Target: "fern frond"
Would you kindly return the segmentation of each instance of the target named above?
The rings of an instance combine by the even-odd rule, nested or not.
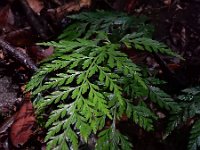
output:
[[[82,37],[87,38],[99,31],[109,33],[113,32],[112,33],[112,38],[115,38],[120,35],[123,36],[127,30],[134,30],[132,31],[138,30],[138,32],[143,32],[147,37],[151,37],[152,34],[154,30],[152,25],[144,23],[147,21],[147,17],[143,16],[137,17],[132,16],[128,16],[127,14],[120,12],[112,12],[100,10],[97,11],[93,12],[82,12],[78,14],[68,16],[68,18],[71,18],[72,20],[79,21],[78,23],[72,24],[66,28],[64,32],[59,37],[59,39],[65,39],[65,40],[78,38]],[[79,34],[74,34],[76,33],[75,30]],[[116,36],[113,35],[116,34]]]
[[[135,65],[125,64],[129,61],[125,55],[117,50],[119,45],[109,44],[101,47],[92,45],[86,44],[85,49],[92,52],[86,55],[82,55],[86,52],[75,48],[72,54],[65,56],[58,57],[57,59],[61,59],[65,64],[65,73],[58,73],[54,77],[50,77],[47,82],[46,80],[40,88],[36,88],[33,94],[42,93],[48,90],[53,90],[50,95],[45,96],[43,101],[38,107],[48,107],[53,104],[58,104],[62,103],[62,105],[58,105],[58,108],[54,111],[53,111],[48,120],[46,126],[50,128],[46,140],[49,144],[53,143],[54,147],[58,146],[61,142],[57,138],[51,139],[50,137],[54,136],[59,138],[64,134],[56,135],[62,131],[64,132],[64,121],[62,121],[65,117],[70,116],[67,120],[74,116],[73,121],[67,125],[71,126],[75,125],[76,129],[69,129],[74,130],[78,129],[80,132],[80,134],[86,142],[88,137],[92,131],[96,134],[96,131],[102,129],[105,123],[105,115],[112,120],[112,117],[107,102],[107,97],[101,92],[109,90],[116,96],[117,104],[118,102],[121,106],[123,102],[122,93],[122,88],[119,86],[117,81],[120,77],[117,73],[120,63],[120,70],[121,66],[125,66],[130,74],[134,68],[138,70]],[[59,72],[59,66],[61,70],[64,66],[57,64],[53,71],[48,64],[42,66],[41,70],[46,70],[50,68],[49,72],[45,72],[45,76],[51,72],[56,70]],[[85,40],[78,40],[82,43],[82,47],[84,47],[84,43],[89,43]],[[96,81],[92,83],[91,80],[94,76],[98,77]],[[116,70],[116,73],[111,73],[112,69]],[[54,91],[56,87],[59,91]],[[91,50],[99,50],[93,52]],[[68,100],[72,102],[69,104]],[[53,61],[57,63],[57,60]],[[109,65],[105,66],[105,63]],[[103,118],[100,121],[99,118]],[[75,52],[79,51],[79,53]],[[75,114],[71,116],[71,114]]]
[[[61,40],[57,42],[40,43],[39,45],[50,46],[54,46],[55,50],[54,55],[49,59],[43,61],[39,71],[33,77],[26,87],[26,91],[31,91],[33,97],[41,97],[41,99],[33,102],[37,112],[49,115],[46,125],[48,132],[45,140],[47,143],[47,149],[78,149],[80,139],[87,143],[91,134],[95,134],[99,137],[97,140],[96,149],[121,149],[125,150],[133,148],[127,137],[121,134],[115,126],[117,118],[119,121],[123,114],[125,114],[138,125],[148,131],[153,130],[153,121],[157,119],[155,115],[143,101],[139,103],[133,104],[126,98],[136,99],[150,96],[150,99],[161,107],[169,110],[173,110],[178,108],[175,102],[163,91],[154,87],[150,87],[149,83],[143,75],[140,67],[134,63],[123,53],[120,50],[122,42],[130,46],[139,45],[149,51],[157,51],[168,54],[172,54],[165,46],[157,42],[151,40],[146,37],[151,32],[145,31],[147,33],[134,35],[133,38],[128,35],[124,37],[127,30],[134,31],[140,30],[144,26],[144,21],[135,22],[131,26],[131,22],[135,19],[122,13],[100,12],[97,11],[92,13],[84,12],[80,14],[69,16],[77,22],[71,24],[59,38]],[[112,121],[112,125],[108,126],[105,125],[106,120]],[[74,35],[74,31],[79,31]],[[119,39],[122,39],[120,43]],[[143,44],[141,40],[144,40]]]
[[[180,111],[176,111],[176,113],[171,114],[171,117],[169,118],[167,130],[166,132],[167,132],[166,136],[168,135],[176,128],[182,123],[184,123],[189,119],[199,116],[200,112],[200,100],[199,102],[200,94],[200,90],[198,86],[196,87],[188,88],[183,90],[181,95],[178,96],[179,103],[178,103],[181,108],[181,110]],[[191,136],[190,136],[188,148],[191,149],[197,149],[197,144],[199,143],[194,143],[198,141],[198,133],[196,133],[194,132],[198,130],[197,128],[199,127],[199,120],[197,124],[196,121],[191,131]]]
[[[134,122],[140,126],[141,127],[148,131],[150,131],[154,129],[153,126],[153,121],[157,119],[157,118],[153,112],[147,107],[144,105],[140,105],[142,104],[135,106],[131,105],[133,104],[127,103],[126,113],[129,118],[131,118],[132,116],[133,122]]]
[[[180,107],[179,106],[170,96],[160,89],[156,87],[150,86],[149,89],[149,96],[150,100],[157,104],[162,108],[164,108],[168,110],[171,110],[176,112],[176,111],[180,110]]]
[[[106,129],[102,131],[98,134],[98,138],[96,146],[96,149],[99,150],[105,149],[106,150],[114,150],[118,149],[131,150],[132,148],[132,144],[129,142],[127,137],[121,134],[118,130],[110,128]]]
[[[200,120],[196,121],[192,128],[190,132],[189,142],[188,147],[189,150],[198,150],[200,147]]]
[[[56,70],[61,69],[65,67],[69,62],[70,61],[54,60],[53,60],[51,64],[47,64],[43,67],[40,68],[42,69],[39,69],[38,73],[34,75],[31,79],[31,83],[30,81],[26,86],[26,91],[31,91],[32,89],[32,91],[38,88],[40,88],[40,87],[42,84],[46,76],[50,73],[54,71],[58,71]]]
[[[58,38],[59,39],[73,40],[78,38],[83,34],[85,33],[87,25],[88,25],[88,23],[84,23],[78,22],[76,23],[74,25],[74,23],[67,27],[63,32]]]
[[[179,111],[178,113],[171,113],[170,115],[170,119],[169,117],[168,122],[164,137],[162,138],[165,139],[173,132],[171,131],[174,131],[183,121],[184,123],[183,117],[183,113],[182,115]]]
[[[183,59],[180,55],[178,55],[169,48],[164,44],[155,40],[150,39],[152,38],[146,37],[145,37],[143,33],[131,33],[133,34],[128,34],[121,39],[121,42],[125,44],[126,46],[130,48],[130,47],[134,47],[135,49],[144,51],[145,50],[149,52],[152,52],[166,54],[170,56],[173,56]]]

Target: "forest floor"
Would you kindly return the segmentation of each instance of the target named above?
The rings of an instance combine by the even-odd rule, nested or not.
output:
[[[60,1],[54,1],[54,5],[47,1],[48,6],[38,1],[28,0],[28,5],[22,0],[21,2],[15,1],[3,1],[0,2],[0,47],[3,49],[0,49],[0,149],[10,150],[25,149],[45,149],[45,144],[43,143],[44,133],[42,129],[38,128],[33,117],[34,115],[29,95],[23,95],[24,87],[34,71],[37,69],[35,64],[52,54],[53,48],[44,49],[36,45],[35,43],[48,40],[53,40],[61,32],[62,28],[68,22],[64,19],[61,19],[63,11],[56,15],[52,12],[56,9],[61,7]],[[139,2],[134,8],[132,14],[148,16],[151,23],[155,25],[155,30],[154,39],[164,42],[175,51],[183,56],[186,60],[182,61],[175,59],[169,59],[163,56],[162,58],[166,63],[167,68],[176,78],[172,78],[164,69],[160,76],[168,82],[167,92],[173,93],[193,84],[199,83],[200,77],[200,0],[177,0],[165,2],[154,0],[149,1]],[[135,126],[126,122],[119,125],[120,128],[131,136],[134,142],[134,149],[137,150],[182,150],[186,149],[188,129],[186,126],[168,138],[166,143],[161,142],[160,140],[164,126],[165,120],[161,120],[156,132],[151,133],[147,133]],[[155,60],[150,57],[150,62],[149,66],[160,71],[163,67],[155,65]],[[102,2],[98,2],[91,7],[110,8],[105,4],[97,5]],[[40,13],[40,17],[34,17],[33,13],[36,14]],[[18,53],[13,52],[12,49],[17,50]],[[33,128],[38,130],[33,132]],[[29,9],[31,5],[32,11]],[[27,16],[23,15],[27,12]],[[27,126],[23,130],[22,127]],[[24,133],[24,130],[29,131]],[[179,136],[178,140],[175,138]],[[131,128],[133,130],[127,130]],[[36,28],[41,28],[42,30]]]

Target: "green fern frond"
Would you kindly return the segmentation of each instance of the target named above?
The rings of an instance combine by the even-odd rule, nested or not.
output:
[[[133,47],[138,50],[143,50],[141,51],[147,50],[145,51],[152,52],[166,54],[170,56],[173,56],[183,59],[180,55],[178,55],[169,48],[164,44],[155,40],[150,39],[152,38],[146,37],[145,37],[143,32],[139,33],[136,33],[128,34],[121,39],[121,42],[125,44],[128,48]]]
[[[196,121],[192,128],[190,132],[189,142],[188,147],[189,150],[198,150],[200,147],[200,120]]]
[[[156,103],[162,108],[169,110],[173,110],[178,108],[175,102],[163,91],[155,87],[150,87],[151,84],[143,75],[140,67],[132,62],[127,55],[121,52],[120,49],[123,43],[128,45],[134,48],[134,42],[143,47],[148,51],[157,51],[168,54],[173,55],[165,46],[149,39],[146,33],[151,33],[147,31],[143,34],[135,34],[133,39],[128,35],[124,37],[128,29],[134,32],[141,29],[140,26],[144,27],[144,21],[135,22],[131,26],[131,22],[135,19],[122,13],[115,13],[99,11],[92,13],[86,12],[76,15],[69,16],[77,22],[71,24],[59,38],[61,40],[57,42],[40,43],[39,45],[50,46],[55,47],[54,55],[50,58],[43,62],[38,72],[32,77],[30,82],[26,85],[26,91],[31,91],[33,97],[40,97],[41,99],[34,102],[34,106],[39,115],[45,113],[49,116],[46,123],[46,127],[48,131],[45,141],[47,142],[47,149],[78,149],[80,139],[87,143],[91,134],[98,135],[96,149],[124,149],[122,150],[133,149],[127,137],[121,134],[119,130],[115,127],[117,121],[125,114],[138,125],[148,131],[153,130],[153,121],[158,118],[154,114],[143,101],[134,104],[130,100],[136,100],[149,96],[152,101]],[[106,126],[106,120],[112,121],[112,125]],[[79,31],[75,35],[74,31]],[[145,40],[143,44],[141,40]]]
[[[198,150],[200,147],[200,122],[199,118],[200,110],[200,100],[199,102],[200,96],[200,87],[199,86],[195,87],[189,88],[182,90],[183,94],[178,97],[181,102],[182,103],[180,103],[184,111],[184,115],[181,117],[187,119],[195,117],[199,117],[198,118],[195,122],[191,129],[190,134],[189,140],[188,147],[189,150]]]
[[[103,30],[108,32],[111,24],[122,24],[124,25],[129,22],[132,21],[133,17],[132,18],[128,16],[124,13],[119,12],[115,12],[115,13],[107,11],[99,10],[100,11],[92,12],[83,12],[79,14],[75,15],[67,16],[72,19],[77,20],[84,22],[86,22],[92,24],[92,29],[96,29],[93,31]]]
[[[129,142],[127,137],[121,134],[118,130],[114,129],[112,129],[111,127],[102,131],[98,134],[98,138],[97,142],[96,147],[97,150],[114,150],[118,149],[131,150],[132,148],[132,144]]]
[[[195,87],[189,88],[182,90],[183,94],[179,95],[178,98],[180,104],[179,104],[184,110],[184,117],[187,118],[191,118],[195,116],[200,114],[200,100],[199,102],[200,96],[200,90],[199,86]]]
[[[65,38],[67,40],[73,40],[77,38],[78,38],[85,33],[87,25],[88,25],[88,23],[84,23],[78,22],[76,24],[72,24],[66,28],[63,32],[58,38],[58,39],[62,39]]]
[[[157,104],[162,108],[166,108],[164,109],[175,111],[175,112],[180,110],[180,108],[178,104],[167,94],[163,91],[157,87],[150,86],[149,89],[149,96],[150,100]]]
[[[199,102],[200,96],[200,90],[199,86],[195,87],[189,88],[183,90],[181,95],[178,96],[179,103],[178,103],[181,108],[181,110],[180,111],[176,111],[176,113],[172,114],[168,122],[169,122],[168,124],[166,136],[167,136],[175,129],[180,125],[183,123],[184,123],[189,119],[196,117],[199,118],[195,122],[190,132],[189,142],[188,147],[189,150],[195,150],[199,149],[200,145],[199,146],[200,134],[200,123],[199,119],[200,109],[200,100]]]
[[[61,69],[65,67],[69,62],[67,61],[57,60],[53,60],[51,63],[47,64],[46,63],[44,67],[41,67],[41,69],[39,69],[38,73],[31,78],[31,80],[32,82],[27,84],[26,87],[26,91],[31,91],[32,89],[32,91],[38,88],[40,88],[41,84],[42,86],[43,81],[48,74],[52,72],[57,71],[59,69]],[[33,95],[34,97],[34,94]]]
[[[127,33],[126,32],[127,30],[131,30],[133,31],[138,30],[138,32],[143,32],[147,37],[151,37],[152,34],[154,30],[152,25],[144,23],[147,21],[147,17],[143,16],[138,17],[132,16],[128,16],[127,14],[120,12],[112,12],[100,10],[93,12],[82,12],[78,14],[67,16],[73,20],[78,21],[77,23],[69,25],[59,37],[59,39],[65,39],[65,40],[78,38],[81,37],[87,38],[99,31],[109,33],[113,33],[109,35],[113,37],[111,38],[115,38],[120,35],[122,36]],[[76,32],[73,31],[78,31]]]
[[[170,119],[169,117],[168,122],[164,137],[162,138],[165,139],[179,126],[182,122],[184,122],[182,114],[178,112],[179,113],[175,112],[177,113],[171,113],[170,115]]]
[[[153,112],[152,114],[152,112],[147,106],[143,105],[139,104],[141,105],[133,106],[132,104],[128,103],[127,104],[126,113],[129,118],[131,118],[132,116],[133,122],[134,122],[144,129],[148,131],[150,131],[154,129],[153,126],[153,121],[157,119],[157,118]]]
[[[134,72],[134,68],[138,71],[137,67],[135,65],[131,65],[130,62],[124,54],[118,51],[119,47],[116,45],[107,43],[106,45],[101,47],[92,45],[88,45],[84,47],[91,53],[85,54],[85,50],[81,51],[78,49],[74,49],[72,54],[65,56],[63,56],[56,58],[63,62],[64,66],[60,64],[58,60],[54,60],[56,65],[52,71],[52,64],[47,64],[42,66],[41,70],[50,70],[45,72],[45,76],[51,72],[57,71],[58,72],[55,76],[48,78],[48,81],[43,82],[42,86],[34,86],[35,90],[32,94],[42,93],[48,90],[52,91],[51,94],[44,97],[43,103],[39,103],[40,106],[36,105],[36,107],[50,107],[53,103],[58,104],[58,108],[52,112],[46,125],[48,127],[50,127],[46,140],[50,145],[56,147],[61,144],[59,138],[64,134],[58,135],[61,131],[64,132],[65,120],[73,120],[72,122],[68,121],[69,122],[68,126],[76,125],[74,129],[69,128],[70,132],[75,132],[76,128],[80,131],[80,135],[86,140],[93,130],[94,134],[96,131],[102,129],[105,123],[101,124],[106,121],[104,115],[111,119],[112,119],[111,113],[108,106],[108,98],[101,92],[105,92],[109,91],[115,95],[116,101],[119,105],[123,104],[122,92],[122,88],[119,86],[117,81],[120,77],[117,72],[120,72],[119,69],[124,66],[127,71],[121,70],[125,74]],[[70,137],[65,137],[71,142],[74,147],[78,147],[72,142]],[[95,83],[91,80],[95,75],[97,77]],[[59,73],[63,68],[66,73]],[[100,123],[98,123],[99,117],[105,120],[99,120]],[[115,72],[111,73],[111,70],[116,70]],[[74,141],[78,141],[77,137]],[[56,137],[52,140],[51,137]],[[36,80],[32,80],[33,83]],[[144,124],[141,121],[140,124]],[[31,85],[31,82],[28,84]],[[79,53],[75,52],[79,51]]]

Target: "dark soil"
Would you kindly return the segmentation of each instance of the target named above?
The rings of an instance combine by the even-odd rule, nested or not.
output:
[[[164,8],[159,10],[152,10],[152,14],[149,15],[152,19],[156,27],[155,34],[155,38],[166,43],[174,50],[180,54],[185,58],[185,61],[181,61],[180,64],[180,69],[176,71],[177,76],[179,76],[186,87],[187,86],[193,84],[198,84],[200,78],[200,72],[199,68],[200,64],[200,23],[200,1],[194,1],[186,2],[188,1],[184,1],[182,2],[176,3],[168,8]]]

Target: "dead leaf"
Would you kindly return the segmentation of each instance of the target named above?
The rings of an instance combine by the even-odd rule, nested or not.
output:
[[[0,14],[0,24],[3,25],[9,24],[13,25],[14,23],[14,16],[11,10],[9,5],[4,6],[2,9],[1,7]]]
[[[158,112],[156,113],[159,118],[162,119],[166,117],[166,115],[165,114],[161,112]]]
[[[7,33],[1,36],[4,38],[4,39],[10,43],[15,46],[27,46],[32,45],[37,38],[34,34],[32,30],[31,31],[31,27],[26,27],[24,28],[15,30],[11,32]],[[27,38],[28,37],[30,38]]]
[[[124,11],[129,12],[129,13],[133,11],[136,5],[138,0],[122,0],[124,1],[120,0],[115,0],[113,4],[113,8],[120,11]]]
[[[181,66],[178,64],[170,63],[172,64],[167,64],[167,66],[168,66],[170,70],[175,71],[179,69],[180,69]]]
[[[11,127],[10,135],[11,141],[14,147],[19,147],[19,145],[22,145],[27,142],[33,133],[33,131],[32,129],[36,121],[32,104],[30,100],[30,96],[28,93],[25,98],[24,102],[17,114],[15,118],[15,120]]]
[[[128,0],[125,7],[125,11],[129,12],[129,13],[133,11],[136,5],[137,1],[138,0]]]
[[[9,134],[8,133],[9,129],[14,121],[15,115],[14,115],[5,121],[3,123],[0,127],[0,149],[7,150],[9,150],[9,146],[8,137]]]
[[[40,11],[44,8],[44,4],[43,1],[39,0],[27,0],[27,1],[29,5],[35,13],[40,14]]]
[[[91,5],[91,0],[80,0],[79,4],[80,2],[80,7],[87,7]]]
[[[2,8],[0,8],[0,27],[3,32],[7,32],[11,31],[12,27],[12,26],[14,23],[14,16],[11,10],[9,5],[7,5]]]
[[[49,48],[43,50],[42,56],[43,58],[41,59],[44,59],[52,55],[54,51],[54,49],[51,45]]]
[[[72,12],[76,12],[83,8],[89,8],[91,5],[92,0],[81,0],[77,1],[70,1],[64,5],[56,8],[57,9],[49,9],[48,12],[51,17],[51,18],[55,19],[55,18],[59,20],[61,18],[65,15]]]
[[[14,119],[16,115],[14,115],[5,121],[4,122],[0,127],[0,135],[5,133],[6,131],[7,133],[8,128],[10,128],[14,121]]]
[[[170,6],[172,2],[172,0],[164,0],[163,3],[168,6]]]
[[[123,114],[120,119],[120,121],[127,121],[128,119],[127,115],[125,114]]]
[[[0,59],[4,60],[3,59],[5,58],[4,54],[2,50],[0,50]]]
[[[53,54],[54,48],[52,47],[51,46],[46,49],[39,47],[41,46],[34,45],[32,46],[28,48],[27,47],[27,51],[29,55],[30,57],[31,55],[31,57],[35,62],[39,62],[43,60]]]

